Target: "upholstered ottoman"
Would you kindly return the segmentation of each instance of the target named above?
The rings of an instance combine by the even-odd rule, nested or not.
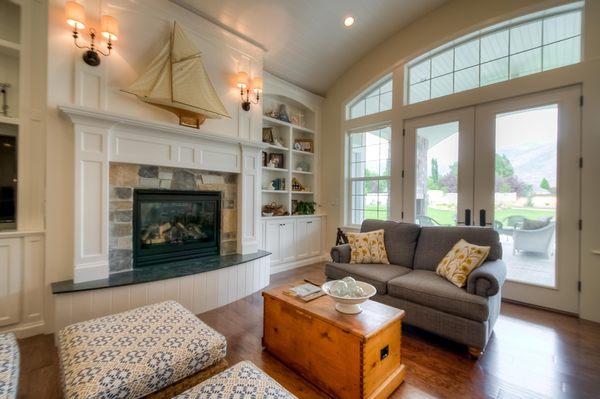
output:
[[[0,334],[0,399],[11,399],[16,397],[19,374],[19,353],[18,344],[15,335],[11,333],[7,333],[3,334]]]
[[[290,393],[284,388],[252,363],[248,361],[243,361],[216,375],[172,399],[233,399],[244,398],[277,399],[291,399],[297,397]]]
[[[192,375],[202,375],[202,380],[225,368],[226,341],[223,336],[208,326],[177,302],[168,301],[67,326],[59,332],[59,353],[65,398],[138,398],[168,387],[170,397],[184,391],[190,384],[177,391],[170,389],[174,383]],[[202,372],[210,367],[214,372],[210,373]]]

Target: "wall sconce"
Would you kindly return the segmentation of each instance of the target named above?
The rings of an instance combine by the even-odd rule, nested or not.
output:
[[[83,46],[78,43],[79,31],[85,28],[85,11],[83,6],[75,1],[67,1],[65,5],[67,24],[73,27],[73,35],[75,47],[86,49],[88,50],[83,54],[83,59],[85,63],[91,66],[97,66],[101,63],[99,55],[109,56],[112,49],[112,41],[118,39],[118,22],[114,17],[107,15],[101,16],[101,33],[103,37],[107,39],[107,52],[104,52],[97,48],[95,44],[96,32],[94,28],[89,28],[89,33],[91,41],[90,46]]]
[[[241,105],[243,110],[248,111],[250,110],[252,104],[258,104],[260,99],[260,95],[263,90],[263,81],[261,77],[254,77],[252,80],[252,84],[250,88],[249,81],[249,75],[245,72],[239,72],[237,78],[237,87],[240,88],[240,94],[242,102]],[[256,99],[251,99],[250,94],[251,88],[254,93]]]

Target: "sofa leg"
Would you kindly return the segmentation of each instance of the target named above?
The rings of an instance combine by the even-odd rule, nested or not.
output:
[[[479,358],[482,353],[482,350],[478,348],[474,347],[468,347],[468,352],[471,358],[475,359],[475,360]]]

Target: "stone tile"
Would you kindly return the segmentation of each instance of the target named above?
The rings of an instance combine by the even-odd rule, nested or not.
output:
[[[116,222],[122,222],[131,223],[132,221],[133,212],[129,210],[117,210],[111,212],[111,219],[115,221]]]
[[[138,174],[140,177],[147,178],[158,178],[159,172],[159,167],[155,166],[140,166],[139,169]]]
[[[114,222],[110,224],[110,236],[114,238],[127,237],[131,237],[132,235],[132,224],[130,223],[116,223]]]
[[[117,239],[117,244],[116,248],[119,249],[127,249],[132,250],[133,248],[132,241],[132,237],[122,237]]]
[[[126,201],[128,200],[119,201],[121,200],[111,200],[109,204],[109,208],[111,211],[122,210],[130,210],[130,212],[133,208],[133,202],[132,200]]]
[[[205,173],[204,172],[201,176],[202,183],[205,184],[216,184],[220,185],[225,184],[225,178],[224,176]]]
[[[158,177],[159,179],[164,180],[172,180],[173,178],[173,173],[171,169],[167,169],[161,168],[159,170]]]
[[[237,184],[237,174],[226,174],[225,177],[225,183],[228,184]]]
[[[230,209],[222,209],[222,232],[235,232],[237,229],[237,211]]]
[[[154,178],[140,177],[140,179],[139,186],[143,188],[159,188],[160,186],[160,181],[158,178]]]
[[[220,243],[220,251],[221,255],[232,254],[236,253],[237,251],[237,241],[224,241]]]
[[[128,270],[132,268],[132,250],[128,249],[113,249],[109,251],[109,266],[110,272],[116,272],[121,271]]]
[[[235,209],[235,200],[231,199],[226,199],[224,200],[223,201],[223,208],[226,209]]]
[[[171,189],[180,190],[192,190],[196,189],[196,182],[194,174],[186,170],[182,169],[175,169],[173,173],[173,179],[171,183]]]
[[[118,163],[110,163],[109,174],[109,179],[111,186],[131,186],[133,187],[138,185],[138,171],[139,167],[138,165]]]
[[[237,235],[236,232],[222,232],[221,235],[221,239],[222,241],[226,241],[235,240]]]
[[[171,189],[171,180],[165,180],[161,179],[160,182],[159,187],[162,189]]]
[[[116,199],[123,200],[132,199],[133,189],[130,187],[111,187],[110,198],[112,199]]]

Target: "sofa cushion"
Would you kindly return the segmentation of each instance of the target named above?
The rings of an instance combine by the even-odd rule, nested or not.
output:
[[[403,265],[412,267],[415,254],[415,250],[421,227],[415,224],[390,221],[384,221],[367,219],[361,224],[361,232],[367,232],[382,229],[384,230],[384,240],[389,262],[396,265]]]
[[[491,228],[483,227],[449,227],[435,226],[431,227],[427,226],[421,228],[414,259],[413,268],[416,270],[428,270],[435,271],[438,264],[444,257],[461,238],[470,243],[481,246],[490,246],[490,251],[486,260],[492,260],[502,259],[502,249],[497,232]]]
[[[173,398],[174,399],[194,399],[217,398],[223,399],[256,398],[291,399],[297,398],[289,392],[273,379],[249,361],[243,361]]]
[[[326,276],[331,279],[341,279],[345,277],[350,276],[358,280],[371,284],[376,288],[379,295],[385,295],[387,292],[387,282],[396,277],[409,273],[412,269],[407,267],[390,264],[358,264],[336,263],[327,263],[325,271]]]
[[[59,331],[59,353],[65,398],[138,398],[159,390],[181,379],[196,373],[223,360],[226,353],[226,338],[204,323],[180,304],[174,301],[167,301],[71,325]]]
[[[388,282],[388,293],[389,295],[461,317],[478,321],[486,321],[489,316],[489,308],[487,299],[480,296],[467,293],[465,289],[459,288],[434,272],[425,270],[415,270],[407,274],[395,278]]]

